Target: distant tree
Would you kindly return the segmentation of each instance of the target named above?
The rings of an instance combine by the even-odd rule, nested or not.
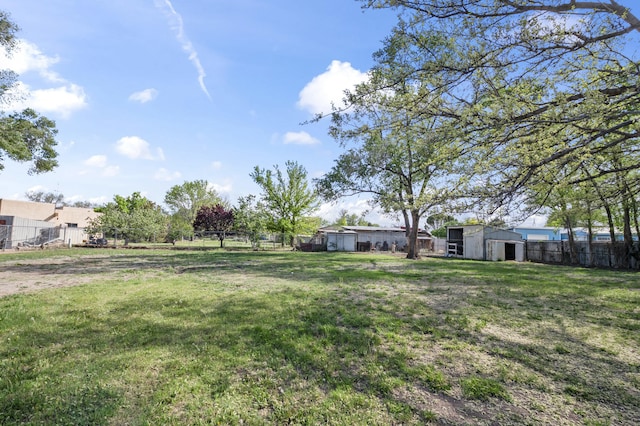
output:
[[[219,195],[206,180],[197,180],[193,181],[186,181],[180,185],[176,185],[170,188],[165,195],[164,202],[172,215],[170,235],[175,239],[181,237],[193,235],[193,223],[200,207],[207,205],[212,206],[218,204],[226,204]]]
[[[304,235],[309,236],[315,234],[322,225],[323,221],[321,217],[317,216],[306,216],[300,219],[300,225],[298,229],[297,235]]]
[[[431,215],[427,217],[426,222],[432,230],[438,229],[444,227],[448,223],[454,222],[455,218],[451,215],[444,213],[437,213]]]
[[[63,206],[67,205],[64,199],[64,195],[60,193],[53,192],[35,191],[30,191],[25,193],[26,198],[30,201],[34,202],[45,203],[53,203],[57,206]]]
[[[99,204],[89,201],[77,201],[71,202],[67,201],[62,193],[55,192],[35,191],[29,191],[24,194],[28,201],[46,203],[52,203],[59,207],[72,207],[92,209],[99,207]]]
[[[175,242],[186,238],[190,239],[194,236],[193,222],[188,222],[181,216],[177,214],[169,215],[168,224],[167,241],[173,243],[175,246]]]
[[[76,201],[70,204],[66,203],[72,207],[85,208],[95,208],[99,206],[97,203],[90,201]]]
[[[338,214],[338,216],[333,225],[340,226],[376,226],[365,219],[366,212],[360,215],[353,213],[350,214],[348,210],[344,209],[341,209]]]
[[[91,222],[88,232],[93,234],[102,233],[107,236],[123,238],[126,246],[130,242],[151,241],[165,238],[167,231],[167,216],[158,205],[144,197],[138,192],[134,192],[130,197],[123,197],[119,195],[114,196],[114,201],[94,210],[103,214]]]
[[[197,212],[196,217],[193,223],[193,226],[196,231],[200,231],[215,232],[220,240],[220,247],[223,247],[223,242],[226,236],[226,233],[232,230],[234,225],[234,211],[231,209],[227,209],[223,204],[217,204],[213,206],[202,206]]]
[[[273,171],[255,167],[251,177],[262,188],[262,196],[261,201],[269,218],[267,226],[269,230],[283,234],[288,240],[289,244],[293,244],[293,237],[305,228],[304,218],[317,209],[319,204],[318,197],[315,191],[309,187],[306,168],[293,161],[287,161],[285,173],[276,165]]]
[[[247,195],[249,196],[239,198],[237,205],[234,210],[234,229],[244,234],[250,241],[254,250],[260,248],[260,241],[262,237],[267,231],[267,225],[269,218],[263,205],[256,201],[255,195]]]
[[[447,227],[452,226],[457,226],[462,224],[461,222],[455,219],[454,220],[445,222],[438,228],[434,229],[430,232],[432,236],[439,238],[447,238]]]
[[[6,69],[0,69],[0,171],[4,168],[4,158],[19,162],[33,162],[28,174],[34,174],[51,171],[59,164],[56,159],[57,153],[54,148],[57,144],[55,138],[57,131],[54,121],[40,115],[32,109],[28,109],[10,114],[5,113],[3,106],[8,104],[14,96],[11,91],[17,81],[17,76],[13,71]],[[0,10],[0,54],[5,53],[10,56],[16,44],[16,34],[19,28],[10,18],[6,12]]]

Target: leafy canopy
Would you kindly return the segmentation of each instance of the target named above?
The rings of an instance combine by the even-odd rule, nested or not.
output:
[[[550,193],[558,183],[547,179],[562,169],[564,178],[562,184],[569,185],[585,179],[582,167],[585,163],[598,164],[587,180],[640,168],[640,159],[637,145],[639,127],[637,106],[640,102],[640,69],[634,43],[638,42],[640,22],[630,9],[617,1],[536,0],[532,1],[489,0],[364,0],[364,7],[395,8],[401,12],[399,22],[376,57],[380,66],[402,62],[403,78],[372,89],[389,91],[410,80],[419,85],[426,84],[441,93],[440,116],[448,119],[458,131],[458,143],[469,155],[469,171],[474,174],[467,188],[467,195],[498,207],[513,203],[517,209],[528,195]],[[617,151],[625,161],[609,161],[610,155]],[[424,108],[416,101],[415,109]]]
[[[163,240],[167,232],[167,226],[168,218],[161,208],[138,192],[134,192],[131,196],[126,197],[115,195],[114,200],[101,207],[94,209],[102,214],[91,223],[88,233],[96,234],[100,233],[112,237],[123,238],[125,243],[158,240]]]
[[[28,171],[29,174],[36,174],[51,171],[58,165],[55,138],[58,132],[54,121],[40,115],[32,109],[26,109],[20,112],[7,113],[2,107],[8,104],[14,97],[11,91],[17,81],[17,76],[12,70],[0,69],[0,170],[4,169],[4,161],[8,159],[18,162],[31,162],[31,166]],[[15,35],[18,29],[6,12],[0,10],[0,55],[10,55],[17,42]]]
[[[286,171],[281,170],[278,165],[274,165],[274,170],[264,169],[256,166],[250,176],[262,189],[261,202],[268,218],[267,227],[270,231],[278,232],[289,236],[291,243],[293,236],[301,232],[308,227],[304,218],[309,215],[319,207],[319,201],[316,192],[308,185],[306,168],[293,161],[287,161],[285,165]]]

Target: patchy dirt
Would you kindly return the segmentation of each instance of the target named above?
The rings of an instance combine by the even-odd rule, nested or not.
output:
[[[98,275],[88,274],[81,274],[69,273],[71,269],[75,269],[80,266],[76,264],[81,259],[75,258],[70,266],[68,258],[47,258],[45,259],[29,259],[4,262],[0,264],[0,297],[22,293],[27,293],[46,289],[78,285],[90,282],[98,278]]]

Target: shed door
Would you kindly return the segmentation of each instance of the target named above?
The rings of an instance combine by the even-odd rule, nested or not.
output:
[[[505,260],[509,261],[510,260],[515,261],[516,259],[516,244],[512,243],[505,243]]]

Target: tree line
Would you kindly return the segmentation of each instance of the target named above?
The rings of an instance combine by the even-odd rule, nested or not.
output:
[[[640,129],[640,62],[638,58],[640,19],[620,1],[535,0],[358,0],[364,9],[394,9],[399,19],[376,53],[368,80],[345,94],[344,102],[316,118],[330,120],[329,134],[344,148],[331,170],[298,198],[274,197],[288,182],[301,181],[297,163],[288,161],[285,172],[256,167],[251,175],[264,191],[260,198],[249,196],[239,200],[236,212],[251,212],[242,221],[265,225],[290,235],[308,224],[307,214],[316,204],[315,193],[326,201],[363,193],[385,212],[400,214],[408,231],[409,258],[417,258],[417,232],[424,217],[482,211],[520,219],[537,212],[549,214],[551,224],[568,228],[571,243],[575,227],[607,226],[614,241],[620,229],[628,255],[640,256],[633,234],[640,235],[640,151],[638,141]],[[21,115],[1,115],[0,154],[18,161],[34,161],[34,171],[46,171],[55,166],[55,126],[26,112]],[[16,29],[5,14],[0,16],[2,44],[11,48]],[[191,215],[173,219],[172,229],[191,224]],[[3,87],[9,87],[14,75],[3,73]],[[296,202],[306,201],[309,210],[300,210]]]
[[[87,232],[112,236],[116,233],[127,243],[134,241],[147,241],[151,238],[160,238],[172,242],[183,239],[191,239],[201,233],[215,233],[222,247],[227,233],[239,232],[248,238],[254,247],[258,246],[262,237],[269,233],[281,234],[283,244],[293,245],[295,235],[313,233],[321,226],[321,218],[311,216],[318,204],[317,192],[310,186],[305,168],[296,162],[288,161],[282,171],[277,164],[272,171],[256,167],[251,175],[262,191],[260,198],[253,195],[242,197],[233,205],[216,192],[206,180],[187,181],[168,190],[163,201],[169,211],[164,211],[162,207],[136,192],[126,197],[116,195],[112,201],[94,209],[102,214],[92,221]]]
[[[423,215],[479,211],[496,212],[516,218],[542,212],[550,214],[551,223],[568,228],[571,243],[575,226],[586,226],[591,234],[595,226],[607,226],[614,241],[620,229],[629,255],[640,256],[632,234],[640,235],[638,197],[640,190],[640,151],[638,141],[640,126],[640,65],[637,48],[640,34],[640,19],[618,1],[536,0],[360,0],[364,9],[396,9],[399,20],[374,57],[375,61],[369,80],[347,93],[343,104],[317,119],[330,118],[332,135],[345,149],[332,170],[317,182],[322,195],[330,199],[361,193],[369,194],[386,210],[403,212],[407,228],[415,229]]]

